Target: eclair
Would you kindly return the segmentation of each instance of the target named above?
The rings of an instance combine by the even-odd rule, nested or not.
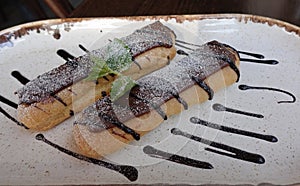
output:
[[[134,140],[140,140],[140,137],[153,130],[157,127],[170,116],[177,114],[195,104],[201,103],[207,100],[213,99],[214,92],[226,87],[238,81],[240,76],[239,67],[239,54],[235,49],[228,45],[220,43],[216,41],[211,41],[194,50],[186,56],[157,71],[140,78],[132,89],[117,100],[112,101],[108,94],[76,115],[76,119],[74,123],[73,130],[74,138],[81,153],[91,157],[101,158],[118,150]]]
[[[128,36],[113,40],[107,45],[99,49],[88,52],[88,54],[78,57],[63,64],[41,75],[27,83],[25,86],[16,91],[19,101],[17,110],[18,120],[31,129],[36,130],[46,130],[55,126],[93,103],[102,97],[103,92],[110,92],[112,82],[120,75],[112,73],[105,74],[105,76],[97,77],[91,80],[89,77],[93,71],[95,66],[95,61],[93,58],[104,62],[108,67],[115,68],[120,74],[131,77],[133,79],[137,79],[165,66],[173,59],[176,54],[175,41],[175,34],[171,29],[163,25],[161,22],[157,21],[133,32]],[[130,53],[130,63],[127,68],[121,68],[123,57],[122,51],[125,49]]]

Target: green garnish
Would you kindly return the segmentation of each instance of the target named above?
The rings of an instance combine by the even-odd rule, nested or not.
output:
[[[110,74],[114,74],[119,76],[112,84],[110,95],[111,100],[114,101],[119,98],[132,88],[136,84],[134,80],[127,76],[122,76],[121,72],[128,69],[132,62],[132,55],[129,48],[121,39],[115,39],[111,42],[103,49],[101,58],[94,55],[90,52],[90,59],[94,64],[89,75],[86,80],[92,81]]]
[[[121,76],[113,82],[111,89],[110,95],[110,99],[113,101],[115,101],[122,96],[133,87],[137,84],[136,83],[133,79],[128,76]]]
[[[94,64],[91,71],[89,75],[86,79],[91,81],[96,80],[101,77],[103,77],[110,74],[117,74],[119,73],[115,71],[110,68],[104,60],[97,57],[91,55],[90,57]]]
[[[91,71],[89,75],[86,79],[89,80],[96,80],[109,74],[115,74],[119,75],[122,71],[127,70],[130,66],[132,62],[132,55],[129,48],[122,40],[118,39],[115,39],[107,45],[103,50],[104,50],[103,55],[101,58],[94,55],[90,53],[90,56],[91,60],[94,64]]]
[[[132,62],[132,55],[129,48],[122,40],[116,38],[108,45],[107,50],[108,57],[106,61],[107,64],[111,69],[120,73],[121,72],[128,69],[130,66]]]

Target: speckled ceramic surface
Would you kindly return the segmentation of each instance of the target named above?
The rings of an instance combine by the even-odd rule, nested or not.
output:
[[[119,173],[97,165],[73,158],[42,142],[35,139],[37,133],[23,129],[0,113],[0,185],[17,185],[96,184],[154,184],[158,183],[175,184],[252,184],[256,185],[261,183],[284,184],[300,183],[300,137],[299,133],[300,61],[300,28],[277,20],[249,15],[197,15],[191,16],[142,17],[128,18],[74,19],[41,21],[18,26],[4,30],[0,32],[0,64],[1,68],[0,79],[0,95],[16,103],[18,98],[13,93],[23,85],[10,75],[12,71],[18,71],[29,79],[33,79],[40,74],[65,62],[55,53],[59,49],[63,49],[76,56],[85,54],[77,45],[81,44],[91,50],[101,47],[110,38],[125,36],[138,28],[158,20],[173,29],[178,39],[193,43],[202,44],[211,40],[216,40],[231,45],[238,50],[264,54],[266,60],[277,60],[279,64],[273,65],[245,62],[241,62],[241,78],[239,82],[217,93],[213,100],[191,107],[179,115],[171,117],[160,126],[142,138],[139,142],[135,142],[118,152],[106,157],[103,161],[133,166],[138,170],[138,179],[132,182]],[[238,159],[230,152],[222,150],[210,144],[200,143],[180,136],[174,135],[169,131],[174,127],[204,139],[230,146],[245,151],[257,154],[264,158],[264,163],[255,163]],[[210,163],[214,169],[206,169],[196,168],[148,156],[142,150],[147,144],[164,151],[193,159]],[[71,118],[60,125],[43,133],[47,139],[74,152],[78,152],[74,143],[71,131],[74,118]],[[278,142],[271,142],[243,135],[239,135],[191,123],[190,117],[197,117],[216,124],[266,135],[271,135],[277,138]],[[242,84],[253,86],[275,88],[287,91],[296,97],[296,101],[292,103],[278,103],[278,101],[293,99],[290,94],[268,90],[251,90],[243,91],[238,88]],[[263,118],[228,112],[214,111],[213,106],[216,102],[231,108],[263,115]],[[0,107],[12,116],[16,118],[16,110],[1,101]],[[254,58],[241,54],[242,58]]]

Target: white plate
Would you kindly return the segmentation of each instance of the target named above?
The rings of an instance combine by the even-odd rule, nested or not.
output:
[[[238,89],[238,85],[243,84],[278,88],[289,91],[298,98],[300,97],[300,52],[300,28],[280,21],[262,17],[247,15],[229,15],[166,16],[158,17],[109,18],[49,20],[30,23],[7,29],[0,32],[0,64],[1,68],[0,81],[0,95],[17,102],[14,92],[23,85],[10,75],[12,71],[17,70],[30,79],[65,62],[55,53],[59,49],[63,49],[77,56],[85,54],[77,45],[81,44],[89,49],[95,49],[101,46],[108,38],[119,37],[129,34],[134,30],[157,20],[161,21],[175,31],[178,39],[200,44],[212,40],[216,40],[229,44],[237,49],[262,54],[268,59],[275,59],[279,61],[279,65],[267,65],[242,62],[241,67],[241,78],[239,82],[216,94],[214,99],[203,104],[195,106],[177,116],[170,118],[159,127],[142,138],[141,142],[135,142],[118,152],[109,156],[103,160],[119,164],[133,165],[138,171],[138,179],[132,182],[122,175],[106,168],[79,160],[63,153],[42,142],[35,139],[36,132],[31,132],[20,127],[0,113],[0,184],[22,185],[43,184],[147,184],[163,183],[176,184],[180,183],[189,184],[257,184],[262,183],[285,184],[300,183],[300,154],[299,115],[300,105],[298,100],[294,103],[287,103],[277,104],[281,100],[291,100],[290,96],[276,92],[264,90],[254,90],[242,91]],[[258,164],[221,155],[205,150],[209,146],[177,136],[172,135],[169,130],[176,127],[200,137],[235,147],[250,152],[259,154],[264,157],[266,163]],[[207,162],[213,165],[214,169],[200,169],[150,157],[143,153],[142,148],[146,145],[151,145],[158,149],[194,159]],[[273,143],[245,136],[228,133],[202,126],[192,125],[189,119],[193,115],[212,122],[239,129],[265,134],[273,135],[278,138],[278,142]],[[47,139],[66,148],[76,152],[71,132],[73,117],[60,125],[43,133]],[[246,111],[263,114],[265,118],[257,118],[226,112],[217,112],[212,109],[213,103],[222,103],[229,107]],[[16,110],[1,102],[0,107],[16,118]]]

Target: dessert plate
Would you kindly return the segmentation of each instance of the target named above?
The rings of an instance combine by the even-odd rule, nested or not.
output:
[[[61,19],[32,22],[7,29],[0,32],[0,64],[1,68],[0,79],[0,104],[1,108],[0,121],[0,185],[70,185],[79,184],[83,185],[94,184],[196,184],[251,184],[256,185],[262,183],[290,185],[300,183],[300,137],[299,133],[300,87],[300,28],[281,21],[259,16],[234,14],[219,14],[214,15],[165,16],[145,17]],[[203,44],[213,39],[230,45],[238,50],[242,59],[240,68],[241,76],[240,81],[215,94],[214,99],[203,104],[194,106],[176,116],[171,117],[157,128],[145,136],[140,141],[132,143],[121,150],[106,157],[101,161],[85,159],[89,161],[80,160],[81,156],[73,153],[78,152],[72,136],[72,125],[76,115],[51,130],[41,132],[46,139],[36,138],[37,132],[24,129],[12,120],[17,117],[15,106],[18,101],[14,92],[21,87],[26,79],[31,79],[65,62],[57,53],[58,49],[74,56],[79,56],[85,53],[79,46],[83,46],[89,50],[97,49],[107,43],[109,39],[117,38],[130,34],[134,30],[158,20],[175,31],[178,40],[193,44]],[[122,167],[113,167],[109,165],[128,165],[131,171],[118,172]],[[50,145],[51,142],[65,148],[69,155]],[[188,49],[178,46],[178,49],[188,51]],[[185,43],[190,48],[196,47]],[[261,55],[250,55],[242,52]]]

